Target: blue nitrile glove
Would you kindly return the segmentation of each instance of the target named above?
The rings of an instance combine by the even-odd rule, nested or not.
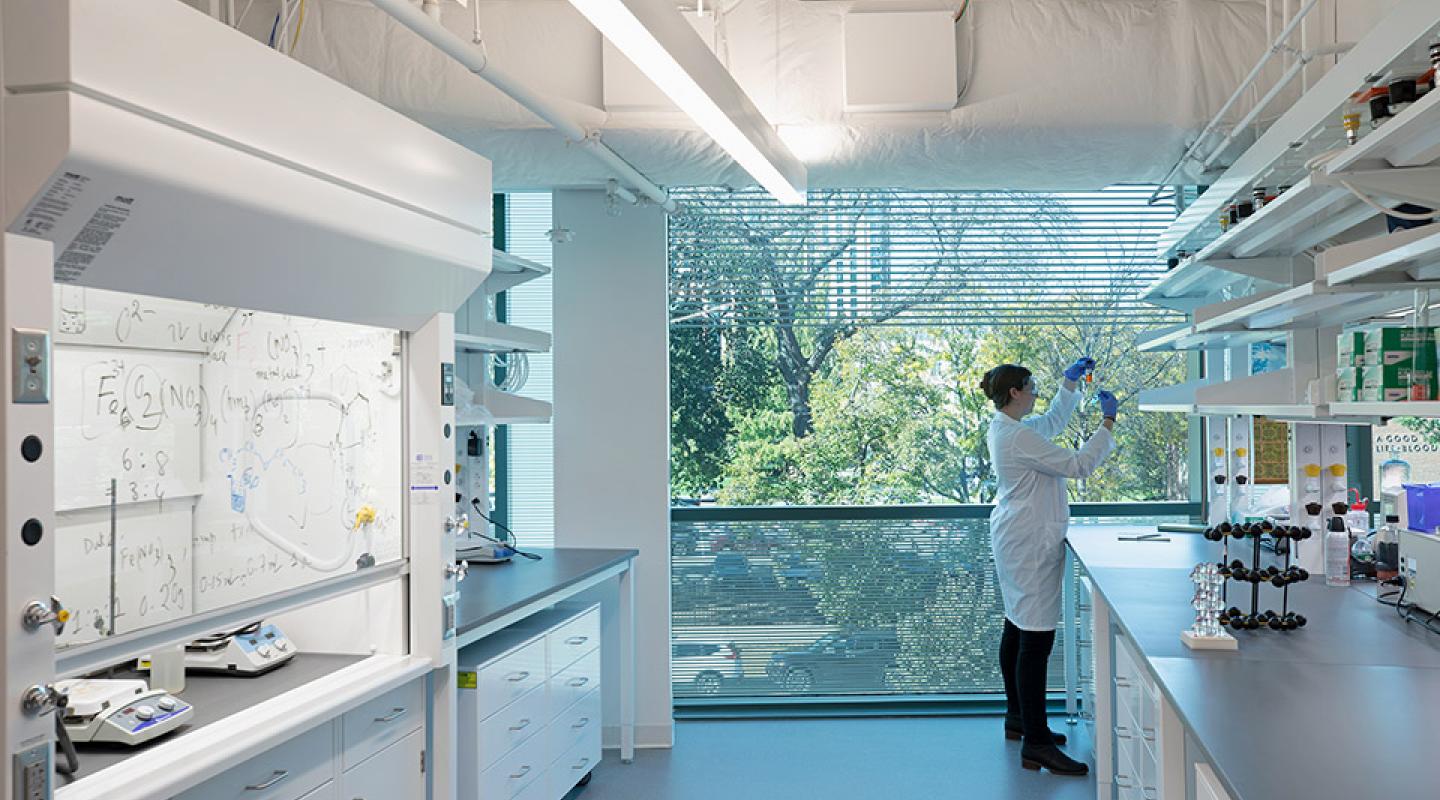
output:
[[[1110,392],[1105,390],[1100,390],[1097,395],[1103,417],[1112,419],[1116,418],[1120,402],[1116,396]]]
[[[1096,365],[1095,360],[1089,357],[1082,357],[1069,367],[1064,370],[1064,376],[1068,381],[1077,382],[1083,378],[1086,372],[1093,371]]]

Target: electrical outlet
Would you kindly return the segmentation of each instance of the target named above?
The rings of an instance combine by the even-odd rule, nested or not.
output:
[[[12,330],[12,358],[13,378],[12,395],[14,403],[37,404],[49,403],[50,397],[51,352],[49,333],[42,330],[17,328]]]
[[[50,800],[51,794],[50,778],[51,768],[51,746],[49,741],[13,755],[14,797],[18,800]]]

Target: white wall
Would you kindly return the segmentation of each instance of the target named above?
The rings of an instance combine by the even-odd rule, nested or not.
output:
[[[640,549],[636,572],[636,608],[638,700],[636,742],[639,747],[669,747],[673,740],[670,658],[669,506],[669,408],[667,322],[666,216],[659,209],[627,207],[618,218],[607,215],[604,193],[596,191],[556,191],[554,198],[554,224],[573,233],[573,240],[554,247],[555,461],[556,545]],[[607,708],[607,720],[617,719],[616,709]],[[607,659],[606,674],[613,674],[613,664]]]

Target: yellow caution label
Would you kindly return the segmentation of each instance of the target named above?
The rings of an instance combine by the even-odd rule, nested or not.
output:
[[[458,687],[462,689],[478,689],[478,673],[473,671],[459,671],[457,677]]]

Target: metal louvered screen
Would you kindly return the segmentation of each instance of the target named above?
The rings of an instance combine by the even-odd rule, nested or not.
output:
[[[907,507],[879,508],[672,508],[672,679],[676,700],[872,696],[997,694],[1003,692],[996,654],[1004,616],[989,543],[989,506]],[[1076,507],[1073,512],[1082,524],[1149,524],[1186,521],[1199,510],[1187,502]],[[1064,642],[1059,636],[1050,665],[1050,686],[1063,688]]]
[[[793,324],[989,325],[1065,323],[1094,314],[1133,324],[1160,325],[1178,320],[1175,313],[1137,301],[1137,293],[1166,270],[1155,258],[1155,240],[1176,215],[1172,204],[1147,205],[1152,186],[1124,185],[1093,192],[959,192],[884,190],[816,191],[805,206],[780,206],[759,190],[681,189],[673,193],[683,208],[670,219],[671,318],[674,325],[768,325],[780,320]]]
[[[508,502],[508,524],[516,533],[522,545],[540,547],[551,546],[554,540],[553,429],[549,424],[509,425]],[[506,243],[508,252],[547,266],[552,266],[553,246],[548,233],[552,227],[552,195],[548,192],[506,194]],[[553,333],[552,276],[547,276],[516,286],[507,292],[507,321],[512,324]],[[529,377],[520,395],[549,401],[553,400],[553,355],[548,353],[529,355]]]

